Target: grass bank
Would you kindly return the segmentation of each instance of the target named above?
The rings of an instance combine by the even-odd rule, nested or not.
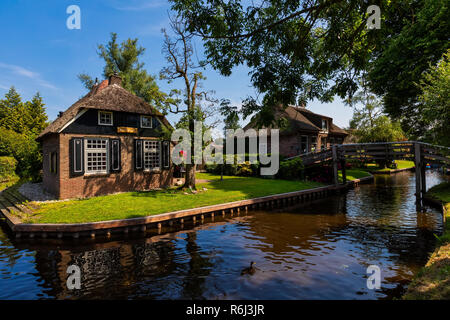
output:
[[[199,191],[195,193],[188,192],[175,189],[159,190],[143,192],[131,192],[83,199],[41,204],[33,216],[26,222],[33,223],[79,223],[123,219],[153,215],[180,210],[193,208],[229,202],[282,193],[308,189],[323,186],[320,182],[278,180],[248,177],[225,176],[222,182],[220,176],[204,173],[198,173],[196,179],[205,179],[210,181],[197,184]]]
[[[443,235],[438,240],[438,246],[431,256],[425,267],[421,269],[412,282],[403,298],[408,300],[417,299],[425,300],[450,299],[450,182],[445,182],[433,187],[427,192],[427,196],[442,202],[445,208],[446,222]]]
[[[349,181],[359,179],[370,176],[372,175],[368,172],[360,169],[347,169],[346,172],[346,177],[347,181]],[[342,171],[339,171],[338,173],[340,182],[342,182]]]
[[[373,171],[380,171],[388,173],[395,170],[401,169],[405,169],[414,168],[415,166],[414,162],[413,161],[403,160],[395,160],[396,165],[397,163],[397,167],[396,169],[386,168],[382,168],[378,166],[374,163],[371,163],[367,164],[367,170]]]

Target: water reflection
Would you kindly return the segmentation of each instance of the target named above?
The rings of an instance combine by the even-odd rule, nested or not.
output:
[[[290,299],[384,299],[401,296],[414,273],[425,263],[434,243],[433,233],[439,233],[442,227],[441,215],[436,209],[426,208],[426,212],[416,213],[414,194],[414,174],[402,173],[394,176],[377,176],[374,185],[363,185],[346,193],[300,206],[281,209],[273,212],[252,212],[247,215],[203,224],[191,229],[147,238],[131,237],[103,243],[98,240],[60,242],[49,239],[45,244],[39,241],[11,240],[4,226],[0,234],[0,298],[57,299]],[[372,264],[380,266],[382,273],[382,289],[373,291],[366,288],[366,267]],[[67,266],[77,264],[82,272],[82,290],[69,291],[66,286]],[[257,272],[252,276],[241,276],[240,272],[251,260],[256,262]],[[427,185],[431,186],[445,178],[434,172],[429,172]]]

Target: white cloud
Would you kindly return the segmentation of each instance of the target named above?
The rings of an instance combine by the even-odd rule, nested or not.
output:
[[[8,90],[10,89],[6,86],[0,84],[0,89]]]
[[[0,69],[6,69],[10,71],[11,73],[31,79],[37,82],[40,86],[52,89],[57,89],[56,87],[47,81],[46,81],[41,77],[39,73],[26,69],[20,66],[9,64],[7,64],[0,62]]]

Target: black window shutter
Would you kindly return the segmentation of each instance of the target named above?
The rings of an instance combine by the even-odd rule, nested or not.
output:
[[[84,173],[84,139],[82,138],[72,138],[69,143],[69,158],[70,172],[72,176],[76,176],[83,175]]]
[[[162,166],[165,170],[166,169],[170,168],[170,141],[162,141]]]
[[[113,172],[120,172],[121,170],[121,144],[120,139],[110,139],[109,143],[110,145],[110,171]]]
[[[142,140],[136,139],[135,138],[134,157],[134,166],[136,171],[144,170],[143,169],[143,144]]]

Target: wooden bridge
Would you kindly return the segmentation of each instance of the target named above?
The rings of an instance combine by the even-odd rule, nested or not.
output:
[[[415,162],[416,182],[416,196],[422,198],[426,190],[425,168],[427,163],[437,163],[443,165],[450,165],[450,148],[446,147],[419,142],[411,141],[403,142],[367,143],[348,144],[334,145],[330,148],[317,152],[312,152],[299,155],[291,158],[301,158],[305,166],[332,160],[333,166],[333,180],[335,184],[339,184],[338,179],[338,163],[342,166],[343,183],[346,183],[345,163],[348,161],[356,161],[367,162],[383,160],[388,163],[394,160],[409,160]]]

